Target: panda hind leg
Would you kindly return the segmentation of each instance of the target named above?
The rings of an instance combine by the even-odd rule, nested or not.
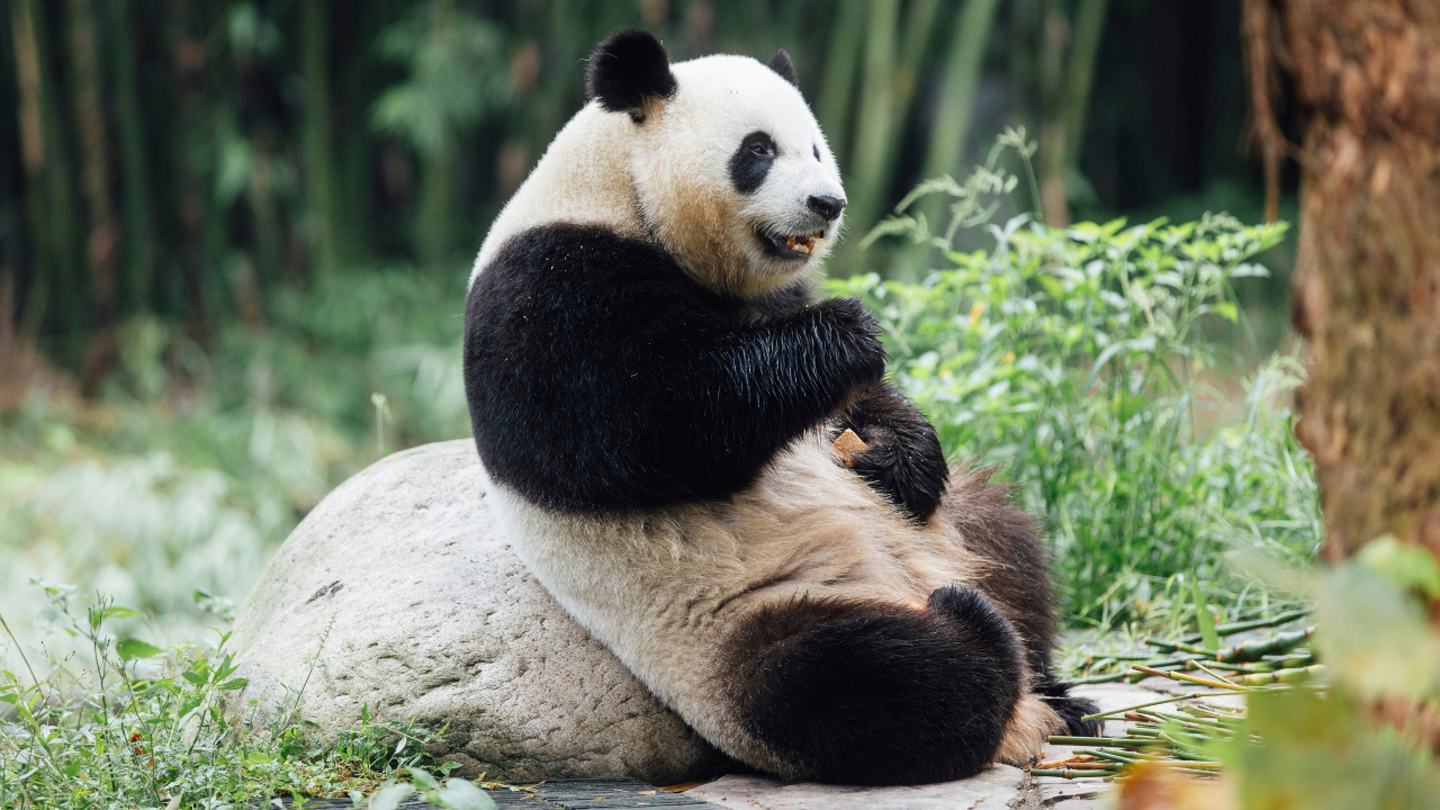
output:
[[[1018,631],[1026,647],[1031,670],[1039,682],[1031,688],[1040,701],[1054,711],[1068,736],[1098,736],[1102,721],[1081,719],[1100,710],[1093,701],[1068,695],[1069,684],[1051,679],[1051,652],[1056,640],[1053,593],[1043,546],[1033,518],[1010,503],[1008,487],[989,482],[993,470],[958,469],[952,472],[949,488],[941,505],[942,514],[959,530],[971,552],[989,563],[975,586],[1001,608]]]
[[[914,784],[953,780],[974,775],[994,759],[1024,696],[1024,650],[1009,622],[979,593],[964,587],[945,587],[934,592],[923,610],[878,603],[802,597],[757,609],[730,636],[725,660],[738,705],[733,706],[745,734],[759,743],[768,762],[755,763],[788,779],[865,785]]]
[[[1099,737],[1104,722],[1098,719],[1088,720],[1082,718],[1099,712],[1099,707],[1093,700],[1069,695],[1070,683],[1050,681],[1034,685],[1033,690],[1041,699],[1057,713],[1065,725],[1065,735],[1070,736]]]

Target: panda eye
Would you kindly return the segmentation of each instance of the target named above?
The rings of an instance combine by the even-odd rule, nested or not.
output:
[[[738,145],[729,162],[730,175],[734,187],[743,194],[752,193],[762,185],[776,159],[776,146],[770,135],[762,130],[756,130],[745,136]]]

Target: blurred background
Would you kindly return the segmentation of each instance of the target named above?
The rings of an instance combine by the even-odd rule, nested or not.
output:
[[[585,60],[594,44],[618,28],[641,26],[659,35],[675,61],[722,51],[765,58],[785,48],[846,176],[848,236],[828,264],[832,277],[872,272],[904,281],[923,278],[936,259],[924,248],[890,239],[860,249],[860,240],[921,179],[968,173],[1007,127],[1021,127],[1036,144],[1033,191],[1023,186],[1003,215],[1031,211],[1051,225],[1116,218],[1185,220],[1224,210],[1251,224],[1267,216],[1261,164],[1246,152],[1247,84],[1240,41],[1239,0],[632,0],[404,1],[11,0],[0,22],[0,612],[27,626],[45,601],[26,578],[72,582],[164,618],[160,638],[186,633],[245,594],[279,541],[330,488],[386,451],[470,434],[459,378],[460,313],[469,264],[492,219],[566,120],[581,106]],[[1251,368],[1286,339],[1285,312],[1294,235],[1263,258],[1276,272],[1237,291],[1253,331],[1230,361]],[[1284,219],[1293,206],[1286,176],[1271,207]],[[982,230],[959,238],[985,245]]]

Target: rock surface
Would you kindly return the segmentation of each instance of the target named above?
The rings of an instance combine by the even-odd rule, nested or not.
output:
[[[874,788],[807,783],[787,784],[769,778],[750,775],[727,775],[718,780],[688,791],[686,795],[725,807],[767,810],[1008,810],[1019,793],[1025,778],[1024,771],[1005,765],[996,765],[971,778],[959,781],[926,785]]]
[[[227,705],[232,721],[248,719],[257,725],[293,707],[325,737],[358,727],[363,705],[378,721],[415,719],[425,728],[445,730],[432,754],[461,764],[460,775],[510,781],[579,776],[631,776],[660,786],[703,779],[723,766],[723,757],[664,707],[607,651],[568,617],[525,569],[498,530],[483,498],[483,475],[472,441],[462,440],[428,445],[390,456],[350,479],[320,503],[287,540],[246,602],[235,625],[239,671],[251,683]]]
[[[1068,780],[1056,777],[1031,777],[1015,767],[997,765],[970,779],[928,785],[873,788],[811,784],[789,784],[761,776],[729,775],[687,791],[684,795],[716,805],[753,810],[966,810],[1097,810],[1108,805],[1106,798],[1114,786],[1099,779]],[[1071,694],[1094,699],[1105,712],[1157,699],[1156,692],[1126,683],[1075,687]],[[1046,744],[1041,761],[1062,758],[1074,752],[1072,747]],[[1103,733],[1115,736],[1124,736],[1128,721],[1109,720]]]

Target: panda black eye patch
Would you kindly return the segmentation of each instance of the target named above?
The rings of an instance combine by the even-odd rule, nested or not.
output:
[[[756,131],[745,136],[729,163],[730,175],[734,186],[741,193],[752,193],[763,183],[776,157],[776,147],[772,138],[764,131]]]

